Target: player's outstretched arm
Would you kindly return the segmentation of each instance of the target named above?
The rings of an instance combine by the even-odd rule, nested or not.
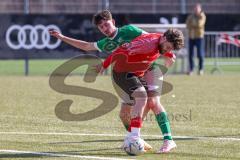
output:
[[[79,40],[65,36],[59,32],[55,30],[49,30],[49,34],[52,36],[57,38],[63,41],[68,44],[80,49],[84,50],[85,51],[90,51],[97,50],[94,45],[95,44],[91,42],[87,42],[85,41]]]

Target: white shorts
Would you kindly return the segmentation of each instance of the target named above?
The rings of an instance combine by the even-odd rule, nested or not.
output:
[[[161,67],[151,67],[145,74],[143,78],[146,82],[147,84],[147,88],[148,96],[160,96],[162,92],[163,76],[163,74],[160,68]],[[123,90],[122,92],[122,103],[124,104],[133,105],[135,103],[133,99],[126,93]]]

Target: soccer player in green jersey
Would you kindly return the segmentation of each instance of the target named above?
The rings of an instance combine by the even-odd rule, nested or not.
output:
[[[130,118],[130,122],[129,133],[126,138],[127,145],[123,145],[127,148],[129,141],[134,143],[138,140],[141,140],[140,135],[140,131],[142,126],[142,122],[143,114],[144,109],[150,106],[146,107],[147,102],[152,96],[158,101],[157,97],[162,94],[156,89],[153,90],[153,86],[149,85],[150,84],[156,85],[156,82],[152,83],[143,75],[149,74],[150,71],[157,70],[152,67],[152,63],[160,56],[167,56],[172,59],[174,55],[170,50],[178,50],[182,48],[184,44],[184,38],[182,32],[176,29],[170,29],[163,33],[154,33],[144,34],[139,36],[123,47],[120,47],[107,57],[104,62],[100,64],[103,68],[107,68],[111,64],[113,64],[112,72],[112,76],[114,80],[115,84],[114,86],[120,97],[126,102],[132,103],[132,108]],[[165,124],[168,119],[159,113],[165,114],[160,111],[157,105],[152,105],[151,108],[156,115],[158,122],[160,122],[160,127],[163,131],[165,139],[163,147],[161,147],[159,153],[165,153],[176,147],[176,145],[173,140],[166,138],[170,138],[169,131],[169,123]],[[151,76],[147,76],[150,80],[154,80],[153,76],[160,77],[155,73]],[[120,93],[118,88],[120,88],[124,92]],[[100,70],[96,70],[97,72]]]
[[[93,22],[97,27],[106,37],[96,42],[88,42],[81,40],[75,39],[65,36],[57,31],[51,30],[49,32],[51,35],[75,47],[85,51],[93,51],[98,50],[107,53],[111,53],[119,47],[129,42],[135,38],[143,34],[147,34],[148,33],[132,25],[128,25],[118,28],[115,26],[115,22],[110,12],[105,10],[93,16]],[[144,113],[145,117],[151,108],[155,114],[157,121],[162,132],[164,138],[164,142],[162,146],[158,152],[163,153],[166,151],[162,149],[166,147],[168,152],[174,147],[171,147],[174,142],[172,139],[170,126],[166,112],[164,108],[160,102],[160,96],[148,97],[147,105]],[[129,127],[130,121],[130,111],[132,107],[132,103],[123,102],[121,106],[120,117],[126,129],[130,128]],[[161,88],[160,84],[154,84],[157,80],[159,83],[159,79],[162,79],[162,75],[157,71],[155,74],[154,68],[145,75],[149,77],[145,78],[150,80],[147,82],[150,88],[153,90],[157,88]],[[145,142],[145,149],[149,151],[152,147]],[[171,64],[174,59],[169,59],[168,63]]]

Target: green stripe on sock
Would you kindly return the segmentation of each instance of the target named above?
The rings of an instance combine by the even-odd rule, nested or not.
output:
[[[164,140],[172,140],[172,136],[164,136]]]
[[[171,130],[170,125],[167,114],[166,112],[161,112],[160,114],[156,115],[155,116],[159,126],[161,130],[163,135],[166,134],[171,134]],[[164,136],[164,141],[165,139],[172,140],[172,136],[166,135],[168,136]]]
[[[128,124],[124,124],[125,129],[128,131],[129,127],[129,125]]]

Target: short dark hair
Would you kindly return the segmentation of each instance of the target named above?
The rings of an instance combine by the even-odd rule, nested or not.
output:
[[[184,45],[184,37],[182,31],[181,31],[177,29],[169,28],[171,29],[168,29],[165,33],[164,31],[164,36],[165,36],[167,41],[172,43],[174,48],[174,50],[178,50],[182,48]]]
[[[102,20],[112,20],[112,15],[110,11],[108,10],[104,10],[94,15],[92,20],[95,25],[97,26],[101,21]]]

